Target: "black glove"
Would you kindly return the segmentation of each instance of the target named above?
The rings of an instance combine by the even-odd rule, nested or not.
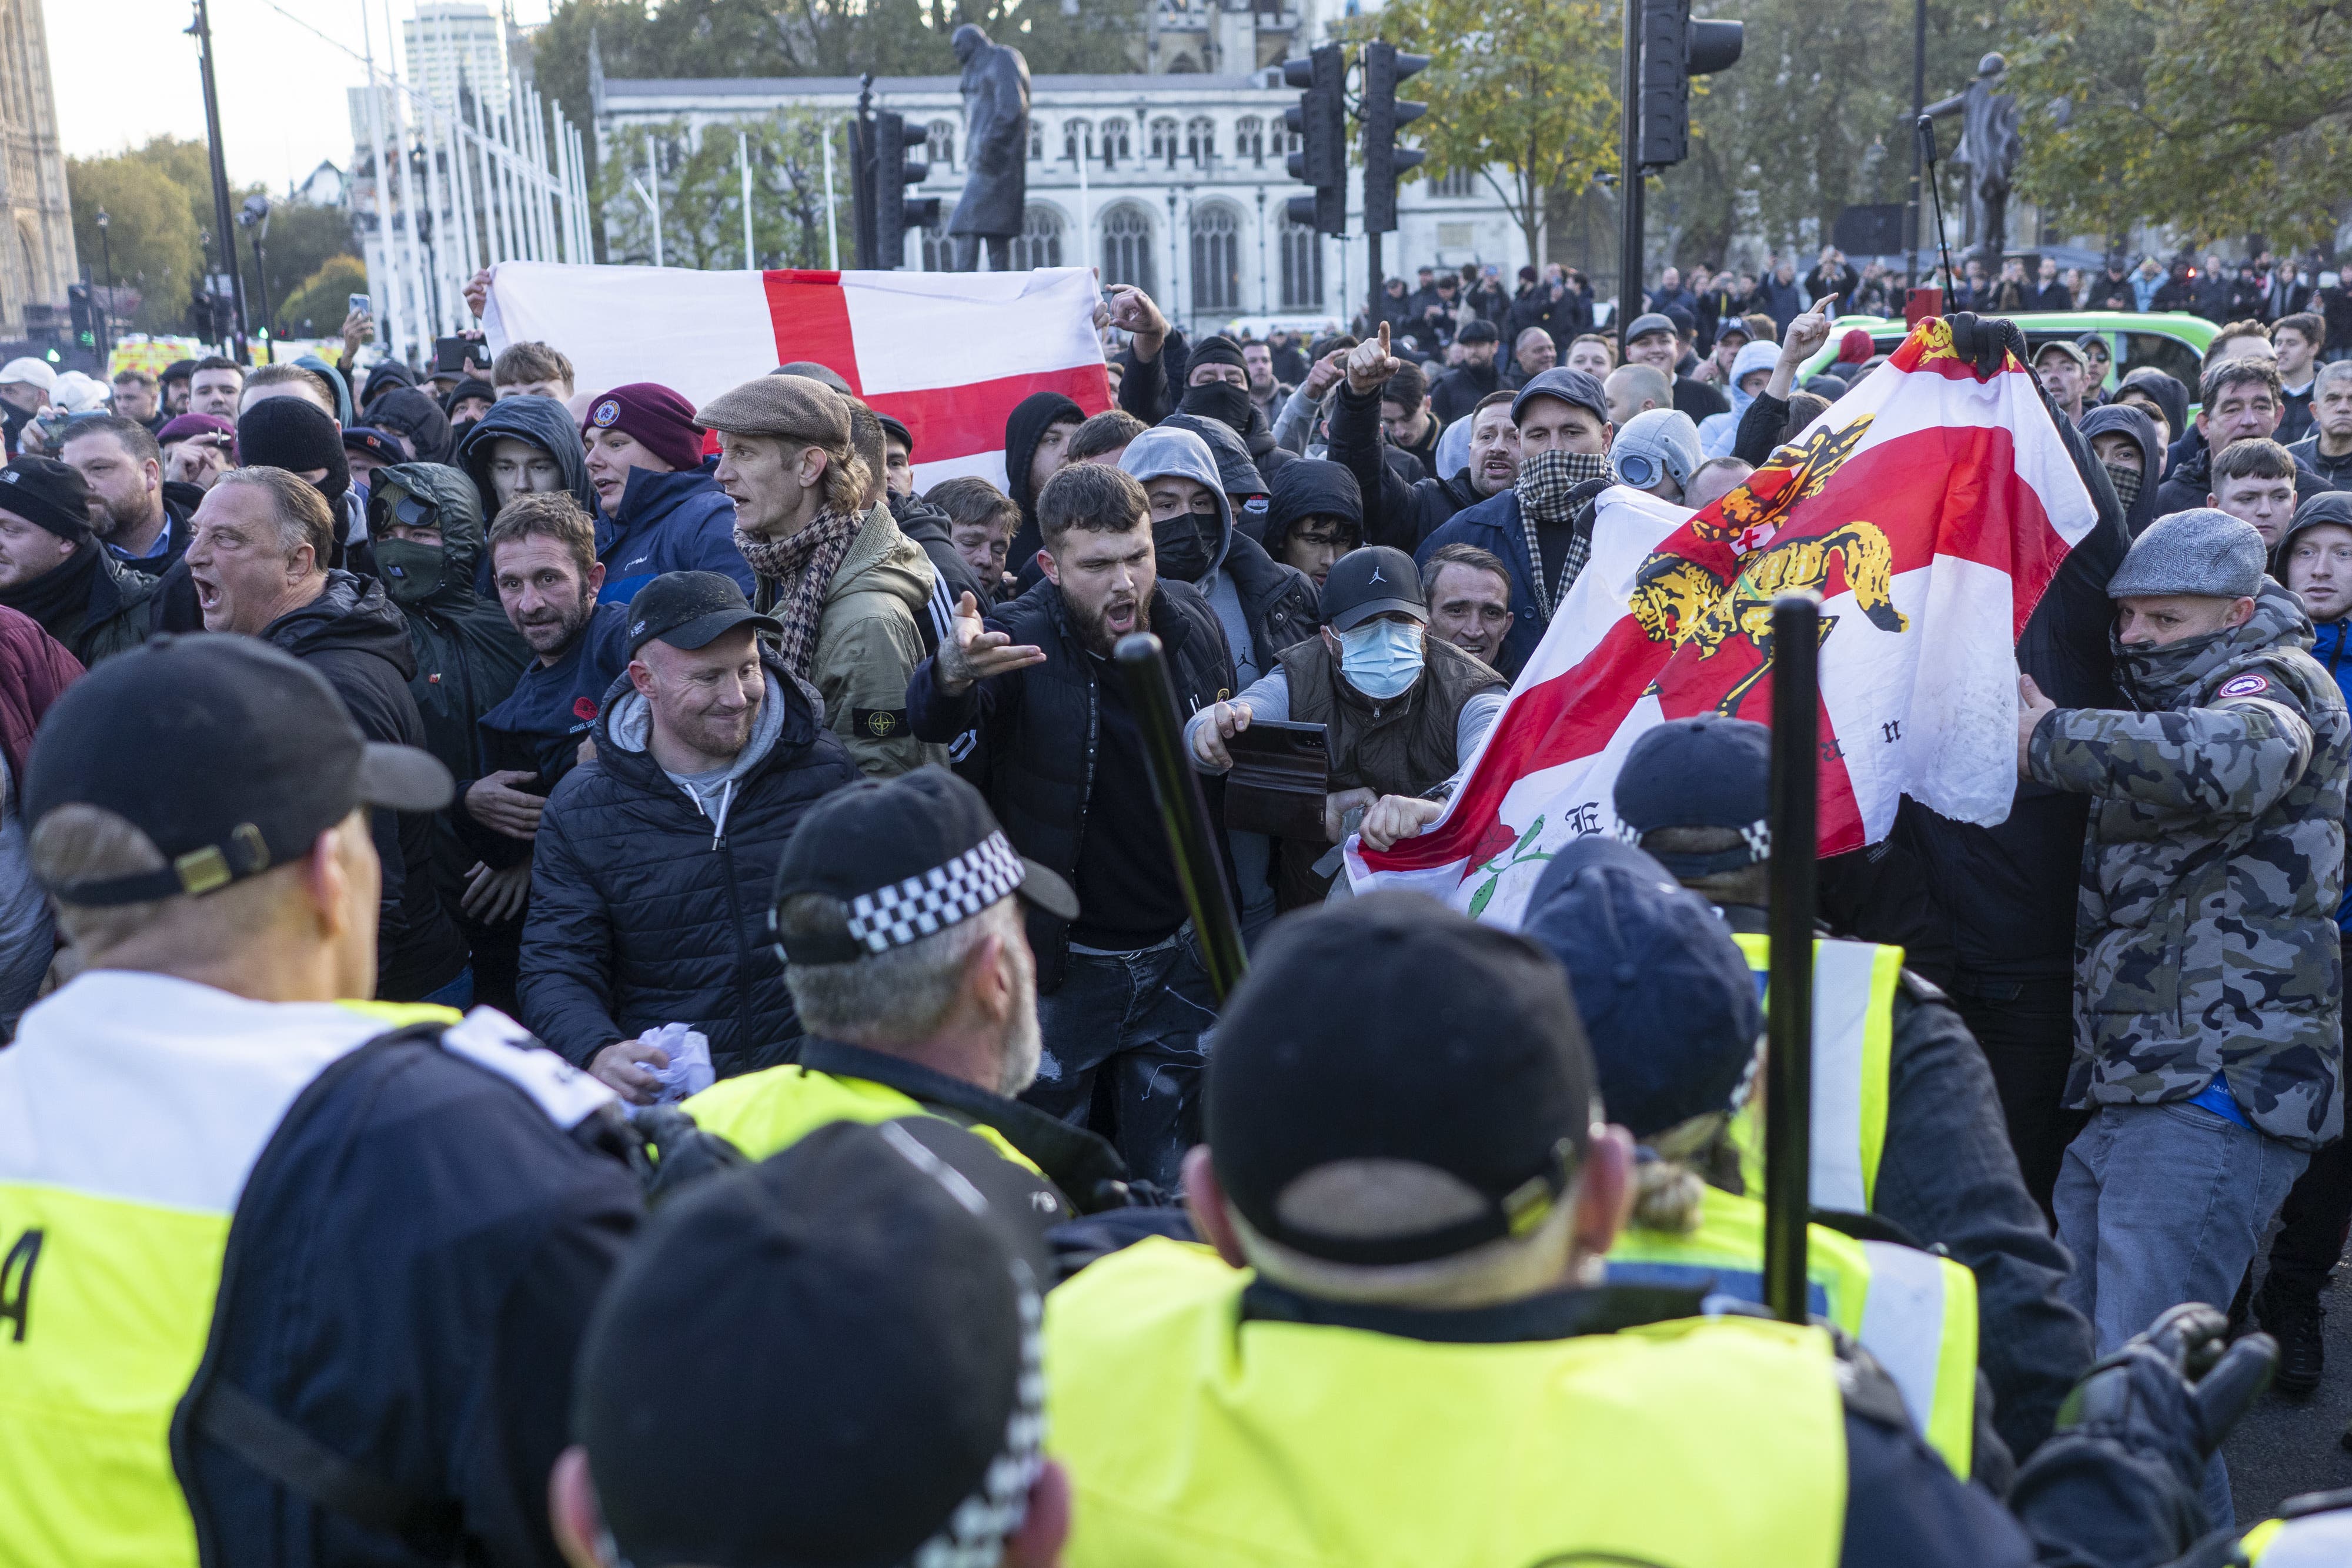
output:
[[[650,1209],[705,1178],[752,1162],[730,1140],[701,1129],[689,1114],[673,1105],[641,1108],[632,1125],[642,1141],[644,1154],[636,1166],[641,1189]]]
[[[2027,340],[2013,320],[1999,317],[1979,317],[1969,311],[1958,311],[1947,318],[1955,352],[1971,364],[1976,379],[1984,382],[2001,371],[2007,354],[2013,351],[2021,364],[2030,364]]]
[[[2207,1461],[2270,1381],[2279,1355],[2275,1340],[2256,1333],[2230,1344],[2227,1316],[2208,1304],[2190,1302],[2169,1309],[2147,1331],[2096,1364],[2072,1390],[2057,1414],[2055,1430],[2115,1440],[2134,1454],[2163,1460],[2193,1495],[2201,1486]]]

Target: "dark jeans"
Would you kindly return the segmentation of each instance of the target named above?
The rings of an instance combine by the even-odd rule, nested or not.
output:
[[[1064,1121],[1087,1125],[1097,1103],[1097,1079],[1108,1068],[1108,1122],[1094,1116],[1092,1129],[1114,1142],[1134,1176],[1155,1182],[1171,1200],[1180,1191],[1182,1156],[1200,1137],[1200,1098],[1207,1050],[1201,1035],[1215,1021],[1215,1004],[1190,925],[1153,947],[1118,954],[1070,952],[1063,985],[1038,1001],[1043,1040],[1039,1076],[1023,1099]]]
[[[2051,1198],[2067,1146],[2088,1123],[2088,1112],[2067,1109],[2063,1103],[2073,1055],[2073,982],[2071,977],[2014,980],[1963,974],[1957,978],[1951,1000],[1980,1047],[1992,1073],[2010,1138],[2026,1189],[2056,1224]]]
[[[2342,1257],[2352,1228],[2352,1139],[2343,1139],[2314,1154],[2307,1167],[2290,1190],[2280,1212],[2281,1225],[2269,1253],[2268,1286],[2281,1292],[2312,1298],[2324,1290],[2327,1276]],[[2343,945],[2346,962],[2352,966],[2352,941]]]

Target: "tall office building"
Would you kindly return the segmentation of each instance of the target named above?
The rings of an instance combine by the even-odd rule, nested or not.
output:
[[[486,5],[461,0],[418,0],[415,18],[402,23],[406,82],[415,89],[428,96],[444,112],[457,113],[461,80],[486,99],[505,94],[509,64],[506,19]]]

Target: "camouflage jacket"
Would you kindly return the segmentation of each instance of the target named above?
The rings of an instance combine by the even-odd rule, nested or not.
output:
[[[2336,1138],[2341,1129],[2340,954],[2334,915],[2343,889],[2348,750],[2352,752],[2352,721],[2336,685],[2309,654],[2314,628],[2294,597],[2266,579],[2250,622],[2235,630],[2157,648],[2116,648],[2119,684],[2133,710],[2062,709],[2045,717],[2030,739],[2030,771],[2043,785],[2095,796],[2078,901],[2075,1056],[2068,1104],[2147,1103],[2193,1098],[2219,1075],[2256,1128],[2305,1150]]]

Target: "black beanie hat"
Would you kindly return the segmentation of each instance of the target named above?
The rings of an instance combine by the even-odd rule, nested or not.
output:
[[[325,476],[312,483],[331,504],[339,507],[349,485],[349,468],[341,436],[331,418],[309,400],[295,396],[270,397],[251,404],[237,422],[237,450],[244,465],[278,467],[298,474],[324,468]]]
[[[90,538],[88,507],[91,495],[80,472],[61,461],[36,455],[20,455],[8,460],[0,472],[0,508],[77,544],[87,544]]]
[[[1204,338],[1192,347],[1187,363],[1188,368],[1203,364],[1227,364],[1238,369],[1245,369],[1240,347],[1234,340],[1220,334]]]

